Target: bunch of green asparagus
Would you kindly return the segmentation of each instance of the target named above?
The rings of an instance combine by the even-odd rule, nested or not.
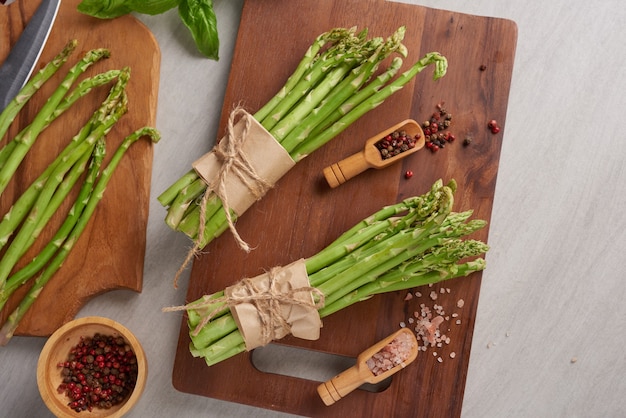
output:
[[[96,62],[110,55],[107,49],[96,49],[87,52],[69,71],[28,126],[2,146],[0,150],[0,194],[3,192],[37,138],[52,122],[93,89],[115,81],[107,97],[82,128],[43,172],[13,203],[0,222],[0,247],[4,252],[0,261],[0,311],[4,308],[15,291],[38,274],[30,289],[0,329],[0,345],[6,344],[12,336],[22,318],[34,302],[45,285],[59,269],[89,221],[116,167],[130,145],[143,136],[149,136],[155,143],[160,136],[154,129],[146,127],[139,129],[124,139],[107,164],[103,166],[105,154],[105,137],[129,108],[125,89],[130,77],[130,69],[111,70],[78,81],[79,77]],[[4,136],[15,117],[45,82],[51,78],[67,60],[76,47],[77,41],[70,41],[62,51],[30,80],[0,115],[0,138]],[[29,263],[16,271],[15,267],[31,247],[75,186],[80,180],[82,183],[78,195],[64,221],[47,244]]]
[[[377,294],[407,289],[467,275],[485,269],[485,260],[479,256],[488,251],[488,246],[483,242],[465,237],[487,225],[484,220],[470,219],[472,211],[452,212],[453,196],[457,184],[453,181],[445,185],[438,179],[426,193],[383,208],[354,226],[317,254],[304,260],[310,284],[317,292],[312,294],[315,302],[324,302],[317,310],[321,319],[357,302],[365,300]],[[187,311],[191,340],[190,352],[196,357],[204,358],[208,365],[213,365],[246,350],[245,342],[230,309],[233,302],[225,299],[223,291],[206,296],[177,309]]]
[[[434,80],[444,76],[447,69],[447,59],[435,51],[427,54],[406,71],[393,80],[401,67],[408,50],[402,43],[406,28],[401,27],[387,39],[379,38],[367,39],[367,29],[357,33],[355,28],[336,28],[318,36],[308,49],[295,70],[278,93],[253,115],[287,152],[296,163],[337,136],[363,115],[380,105],[390,96],[404,86],[428,65],[435,65]],[[200,250],[229,227],[228,219],[236,221],[238,214],[231,210],[227,213],[222,201],[194,170],[190,170],[158,197],[159,202],[167,208],[166,223],[173,229],[184,233],[193,240]],[[374,77],[383,61],[395,53],[399,55],[390,60],[390,65]]]

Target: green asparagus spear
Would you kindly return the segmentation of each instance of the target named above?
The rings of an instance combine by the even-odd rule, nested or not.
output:
[[[37,279],[25,297],[18,306],[9,316],[7,320],[0,330],[0,345],[5,345],[13,335],[20,321],[39,295],[45,285],[54,275],[68,256],[88,223],[102,197],[115,169],[130,146],[140,138],[148,135],[154,143],[160,139],[159,133],[152,128],[146,127],[138,130],[127,137],[118,148],[99,178],[77,222],[59,251]]]
[[[17,143],[10,155],[0,170],[0,194],[4,191],[7,185],[28,151],[34,143],[40,133],[46,126],[50,117],[73,84],[83,72],[92,65],[101,59],[109,56],[109,51],[105,49],[98,49],[87,52],[83,58],[71,68],[67,75],[59,86],[53,93],[34,119],[31,124],[21,131],[15,139]]]

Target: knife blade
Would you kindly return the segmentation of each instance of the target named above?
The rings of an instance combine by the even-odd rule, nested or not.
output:
[[[15,44],[0,69],[0,113],[19,92],[29,78],[38,61],[49,35],[59,9],[61,0],[42,0],[40,5]]]

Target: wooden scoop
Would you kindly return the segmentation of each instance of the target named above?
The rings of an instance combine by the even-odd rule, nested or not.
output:
[[[407,119],[368,139],[363,150],[328,167],[323,170],[324,176],[332,189],[370,168],[380,169],[388,166],[410,155],[424,147],[425,143],[424,134],[419,124],[413,120]],[[375,144],[382,139],[395,131],[406,131],[408,135],[419,137],[414,147],[384,160]]]
[[[386,379],[414,361],[418,353],[418,343],[413,331],[407,328],[402,328],[361,353],[357,358],[356,364],[328,381],[319,385],[317,389],[319,395],[327,407],[341,399],[360,386],[365,383],[376,384]],[[393,341],[397,337],[402,334],[406,334],[406,340],[411,343],[410,351],[407,356],[403,356],[404,360],[399,364],[377,375],[372,371],[367,363],[367,361]]]

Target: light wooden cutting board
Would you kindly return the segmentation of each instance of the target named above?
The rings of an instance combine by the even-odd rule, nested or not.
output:
[[[142,287],[153,150],[148,140],[142,139],[132,146],[117,169],[93,218],[62,268],[46,287],[22,322],[16,333],[20,335],[47,336],[64,323],[72,319],[78,310],[91,298],[108,290],[124,288],[140,292]],[[41,57],[38,69],[53,58],[70,39],[78,40],[78,48],[64,66],[41,90],[22,111],[6,136],[12,136],[25,127],[70,68],[86,51],[96,48],[108,48],[111,52],[110,58],[98,63],[88,70],[85,77],[110,69],[131,68],[131,79],[127,89],[129,100],[129,110],[107,137],[107,149],[109,158],[124,137],[143,126],[155,126],[160,64],[160,51],[155,39],[146,27],[134,17],[128,16],[113,20],[101,20],[92,18],[75,11],[80,0],[63,0],[55,23]],[[0,208],[3,215],[21,192],[54,158],[100,104],[108,92],[107,87],[94,90],[69,112],[63,115],[43,133],[22,164],[14,179],[0,198]],[[0,63],[4,62],[8,53],[39,4],[39,0],[18,0],[7,7],[0,7]],[[45,231],[25,259],[33,256],[47,241],[55,230],[51,228]],[[15,296],[0,314],[2,321],[16,305],[17,300]],[[52,224],[58,225],[63,221],[64,213],[52,219]],[[68,211],[70,201],[61,211]],[[27,288],[23,288],[16,296],[22,295]]]

